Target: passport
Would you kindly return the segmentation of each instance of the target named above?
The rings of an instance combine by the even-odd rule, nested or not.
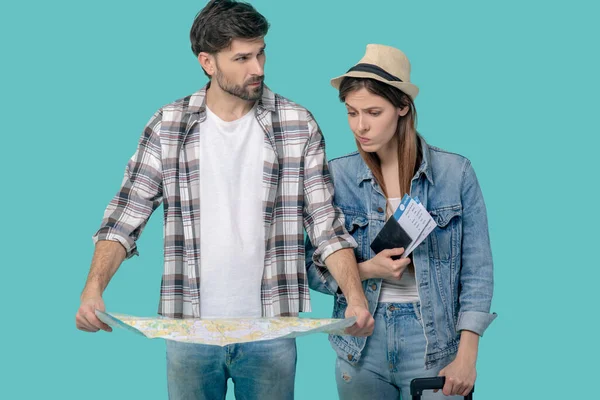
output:
[[[401,226],[393,215],[386,222],[381,230],[370,245],[372,250],[377,254],[383,250],[403,247],[404,249],[408,249],[413,240]],[[393,260],[399,259],[403,256],[399,255],[397,256],[392,256]]]

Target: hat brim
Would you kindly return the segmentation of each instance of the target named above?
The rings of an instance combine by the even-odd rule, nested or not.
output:
[[[335,89],[339,90],[342,81],[345,77],[364,78],[373,79],[383,83],[387,84],[400,90],[409,96],[413,101],[419,93],[419,88],[415,85],[411,83],[407,82],[403,82],[389,81],[375,74],[368,72],[356,71],[352,71],[345,74],[335,78],[331,79],[331,84]]]

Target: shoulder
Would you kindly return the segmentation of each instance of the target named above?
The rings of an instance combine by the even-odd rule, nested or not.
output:
[[[430,163],[434,172],[440,172],[446,170],[458,172],[462,172],[472,164],[467,157],[457,153],[448,151],[435,146],[429,146]]]
[[[335,179],[339,180],[345,178],[354,179],[357,175],[357,171],[364,163],[362,158],[358,151],[356,151],[351,153],[338,157],[331,159],[328,163],[329,168],[330,172]]]
[[[435,184],[440,190],[445,190],[449,191],[460,190],[467,184],[476,179],[474,170],[472,165],[470,159],[460,154],[448,151],[434,146],[429,146],[429,156],[431,168]]]
[[[297,121],[309,122],[313,122],[314,118],[309,110],[303,106],[293,101],[288,98],[276,93],[273,93],[273,96],[275,108],[280,115],[282,114],[287,118],[285,119],[291,118],[299,120]]]
[[[358,151],[355,151],[348,154],[334,158],[329,161],[330,166],[332,165],[342,167],[350,165],[355,164],[359,161],[363,161]]]
[[[183,114],[181,115],[188,114],[198,112],[202,103],[204,99],[205,92],[200,93],[200,91],[184,97],[183,97],[165,105],[159,109],[165,114],[170,113]]]

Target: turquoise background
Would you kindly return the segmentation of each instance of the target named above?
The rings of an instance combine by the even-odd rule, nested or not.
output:
[[[453,1],[253,1],[269,21],[266,75],[269,87],[312,110],[326,137],[329,158],[355,150],[344,111],[328,81],[361,59],[366,43],[382,43],[402,48],[413,62],[412,80],[422,89],[417,101],[420,131],[430,143],[471,158],[480,180],[488,206],[496,282],[493,310],[500,315],[481,340],[476,399],[523,399],[594,398],[598,367],[598,223],[598,114],[600,78],[598,7],[594,1]],[[206,80],[189,47],[188,34],[193,18],[205,1],[98,2],[60,1],[1,2],[0,11],[0,58],[2,207],[0,302],[1,308],[0,399],[62,398],[67,399],[166,399],[164,340],[145,340],[126,331],[88,334],[75,330],[74,317],[93,251],[91,236],[99,226],[104,208],[119,187],[126,162],[133,153],[143,126],[158,107],[198,90]],[[162,212],[155,213],[139,243],[141,256],[123,264],[104,295],[108,311],[147,316],[156,314],[162,265]],[[334,354],[324,334],[298,339],[297,399],[335,399]],[[313,313],[304,316],[330,317],[331,298],[313,293]]]

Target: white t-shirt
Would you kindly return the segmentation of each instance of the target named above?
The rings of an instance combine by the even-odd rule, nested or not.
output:
[[[400,280],[392,279],[383,279],[379,299],[379,303],[404,303],[415,302],[419,300],[416,283],[414,268],[406,268]],[[389,198],[388,200],[390,209],[388,214],[393,214],[401,202],[401,198]]]
[[[200,171],[200,242],[201,259],[200,282],[200,318],[238,317],[258,317],[262,316],[261,289],[265,254],[263,208],[262,198],[263,148],[264,133],[255,116],[255,107],[243,117],[231,122],[225,122],[206,107],[207,117],[201,124],[199,149]]]

